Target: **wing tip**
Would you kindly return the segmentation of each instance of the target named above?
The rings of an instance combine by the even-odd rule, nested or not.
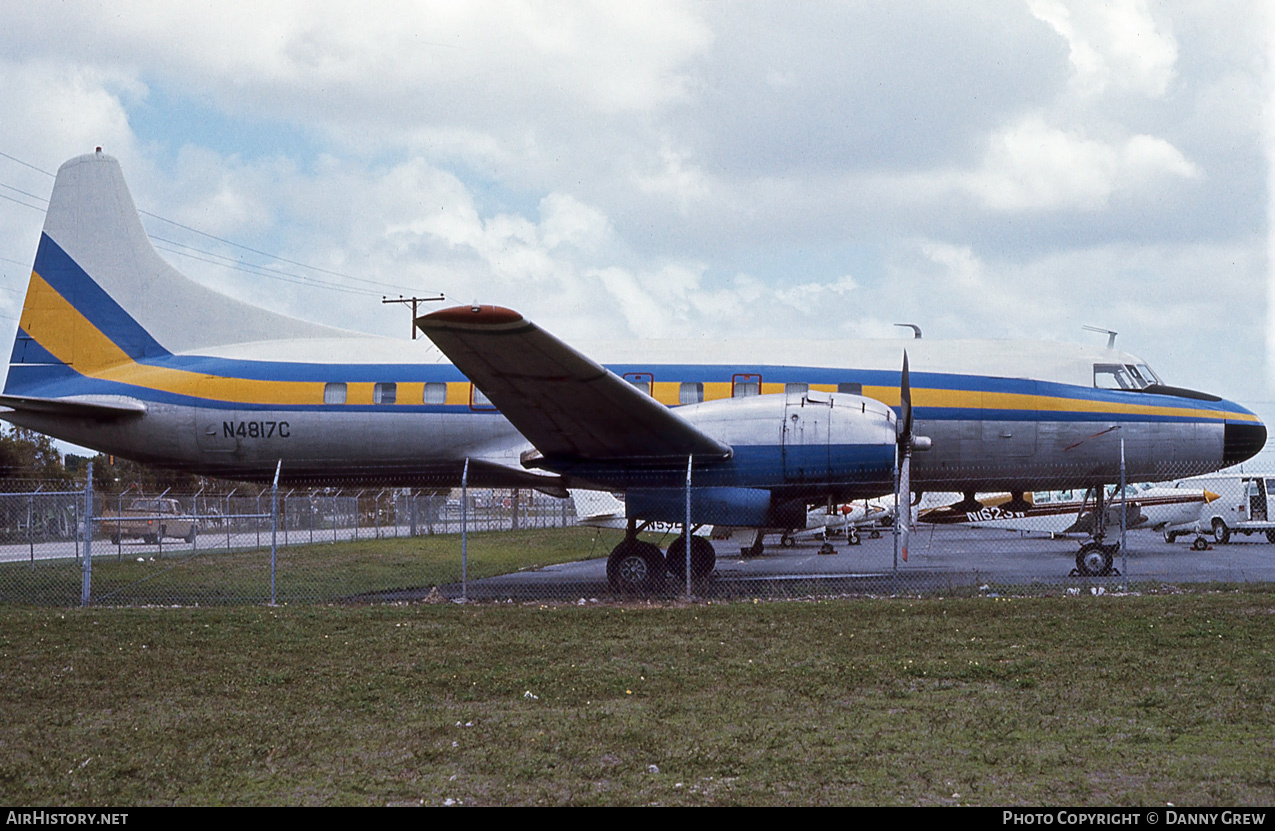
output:
[[[495,326],[519,323],[524,320],[523,316],[515,310],[493,305],[475,305],[457,306],[437,311],[417,318],[417,323],[421,328],[434,324],[462,324],[478,326]]]

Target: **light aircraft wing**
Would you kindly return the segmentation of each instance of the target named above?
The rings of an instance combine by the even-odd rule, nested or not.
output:
[[[511,310],[491,305],[449,308],[418,318],[416,324],[545,457],[597,460],[636,460],[694,455],[726,458],[732,448],[700,431],[688,421],[631,384]]]
[[[11,411],[80,418],[102,421],[113,421],[121,418],[141,416],[147,412],[146,405],[139,400],[122,396],[82,396],[63,398],[51,398],[28,396],[0,395],[0,408],[6,408]]]

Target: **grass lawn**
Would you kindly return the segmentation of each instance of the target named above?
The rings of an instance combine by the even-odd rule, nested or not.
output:
[[[277,548],[276,595],[279,602],[328,602],[368,593],[410,587],[426,587],[456,582],[461,580],[461,547],[459,534],[295,545]],[[167,546],[162,557],[125,548],[121,557],[113,556],[116,549],[105,542],[95,542],[95,551],[112,553],[93,557],[93,603],[111,605],[148,604],[219,605],[268,602],[270,595],[270,548],[229,551],[207,548],[193,556],[189,547]],[[586,527],[471,533],[468,540],[468,576],[473,579],[605,555],[622,536],[622,532],[601,532]],[[0,564],[0,601],[49,605],[79,605],[81,593],[80,564],[69,559]]]
[[[696,605],[441,605],[79,609],[0,607],[0,790],[11,804],[70,805],[263,804],[806,804],[1271,804],[1275,799],[1275,595],[1267,589],[1146,596],[852,600]]]

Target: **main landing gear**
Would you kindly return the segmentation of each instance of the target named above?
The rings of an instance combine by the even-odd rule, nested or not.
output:
[[[1090,577],[1119,575],[1119,571],[1114,566],[1114,556],[1119,550],[1119,543],[1104,544],[1107,515],[1104,487],[1100,485],[1094,489],[1095,499],[1094,519],[1092,533],[1092,540],[1082,545],[1076,555],[1076,567],[1072,572],[1072,576]]]
[[[607,561],[607,577],[611,590],[618,593],[637,594],[648,594],[656,592],[664,586],[666,573],[681,582],[686,579],[686,535],[680,536],[669,545],[667,557],[654,544],[637,539],[638,530],[635,520],[630,519],[625,539],[614,548]],[[706,538],[692,536],[690,543],[690,564],[692,581],[703,581],[715,569],[716,557],[712,544]]]

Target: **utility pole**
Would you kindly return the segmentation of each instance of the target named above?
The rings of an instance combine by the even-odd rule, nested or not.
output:
[[[418,304],[424,302],[441,302],[446,298],[441,293],[435,296],[421,297],[414,296],[409,298],[400,295],[397,299],[393,299],[383,296],[382,304],[393,304],[398,303],[411,305],[411,320],[412,338],[414,341],[417,337],[417,328],[415,324],[417,316]]]

